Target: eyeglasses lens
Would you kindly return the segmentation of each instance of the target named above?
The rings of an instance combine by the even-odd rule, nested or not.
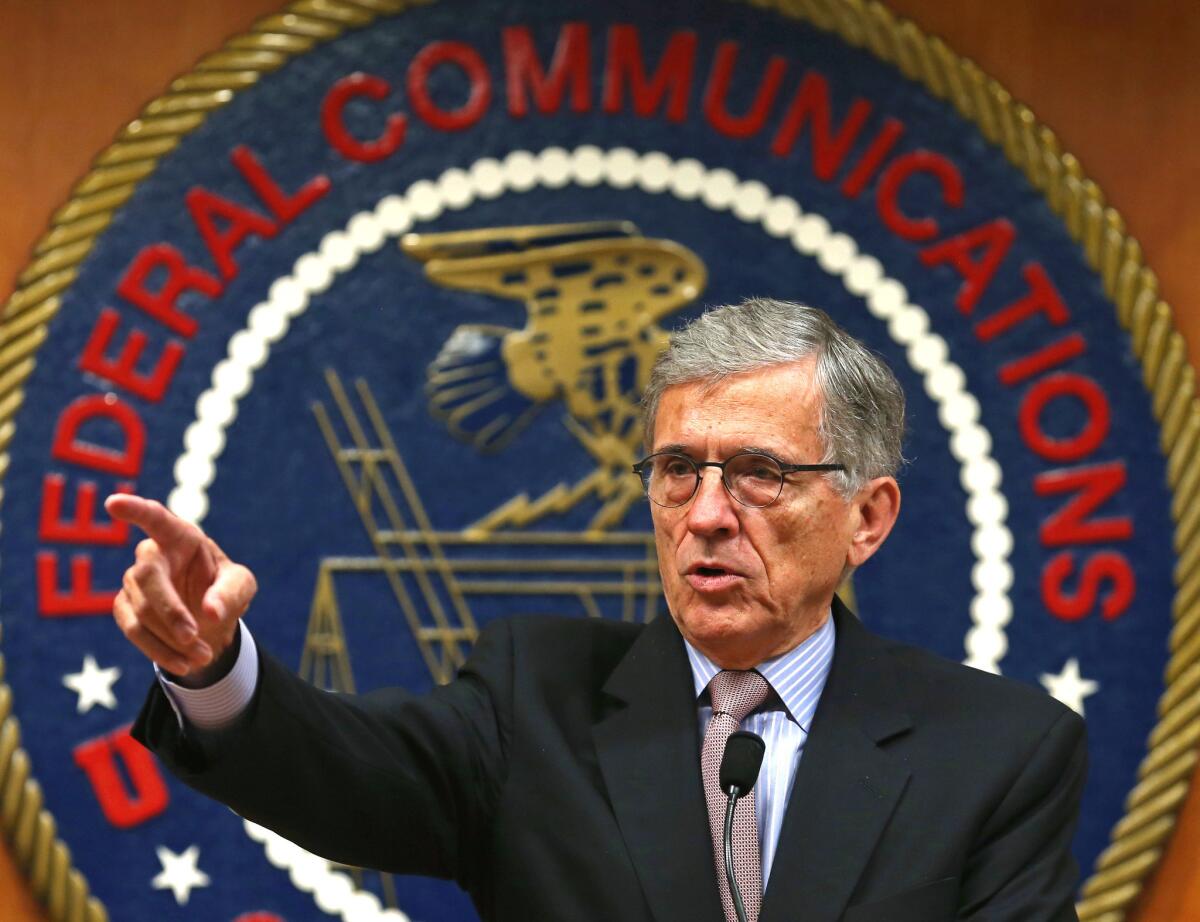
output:
[[[698,479],[698,469],[693,461],[686,456],[669,454],[659,454],[649,459],[649,463],[643,468],[642,477],[647,496],[658,505],[670,507],[680,506],[687,502],[696,490]]]
[[[778,463],[768,456],[750,453],[736,455],[725,462],[723,473],[725,486],[737,501],[747,506],[758,507],[769,505],[777,499],[782,489],[783,475]],[[664,452],[648,458],[641,474],[646,495],[656,504],[666,507],[676,507],[686,504],[695,493],[699,482],[699,467],[690,457]]]

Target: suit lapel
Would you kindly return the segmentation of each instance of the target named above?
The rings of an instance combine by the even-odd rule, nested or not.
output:
[[[655,620],[641,633],[605,685],[604,692],[614,700],[610,712],[593,726],[593,737],[612,806],[654,918],[660,922],[723,922],[713,865],[713,858],[699,768],[698,720],[691,673],[683,646],[672,620],[665,615]]]
[[[880,640],[869,633],[835,598],[834,611],[837,634],[834,659],[795,778],[760,916],[762,922],[832,922],[840,917],[909,778],[909,771],[878,744],[911,728],[911,718],[900,707],[890,661]]]

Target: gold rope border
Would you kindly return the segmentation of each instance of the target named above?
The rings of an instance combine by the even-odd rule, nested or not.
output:
[[[420,0],[298,0],[279,13],[258,19],[248,32],[230,39],[221,49],[202,58],[191,72],[172,81],[166,93],[150,102],[119,134],[116,141],[97,156],[89,173],[74,186],[69,201],[52,215],[50,228],[34,247],[33,259],[18,278],[16,290],[4,304],[0,322],[0,481],[7,472],[16,411],[23,401],[23,384],[35,366],[35,353],[47,336],[47,325],[59,309],[63,292],[76,281],[80,265],[117,211],[169,153],[212,112],[293,57],[353,29],[419,4]],[[30,759],[20,744],[19,720],[12,713],[12,690],[4,681],[4,659],[0,653],[0,826],[36,897],[46,906],[51,922],[108,922],[107,910],[90,891],[85,877],[74,867],[67,844],[57,837],[55,818],[43,807],[42,791],[32,775]]]
[[[1167,463],[1178,557],[1165,690],[1136,785],[1127,796],[1125,813],[1086,884],[1078,908],[1081,922],[1122,922],[1162,854],[1188,790],[1200,740],[1200,516],[1200,466],[1194,463],[1200,440],[1200,406],[1196,399],[1196,379],[1169,307],[1158,295],[1158,280],[1120,216],[1050,130],[977,65],[873,0],[744,0],[808,22],[894,65],[937,97],[948,101],[1040,189],[1099,275],[1142,365]],[[0,480],[7,470],[15,416],[49,322],[94,243],[139,184],[210,113],[295,56],[384,15],[397,14],[423,0],[297,0],[201,60],[121,131],[53,217],[0,317]],[[48,811],[23,748],[0,653],[0,824],[35,894],[48,908],[52,922],[107,922],[107,913],[73,863]]]

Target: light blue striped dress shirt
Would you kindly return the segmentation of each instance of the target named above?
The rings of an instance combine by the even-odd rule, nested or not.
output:
[[[764,889],[768,881],[795,774],[831,664],[835,645],[835,630],[832,617],[827,617],[823,626],[796,648],[756,667],[768,682],[773,692],[761,708],[742,721],[741,728],[762,736],[767,747],[754,791],[756,815],[759,832]],[[699,728],[702,741],[712,714],[711,704],[705,692],[710,681],[721,669],[685,641],[699,703]]]

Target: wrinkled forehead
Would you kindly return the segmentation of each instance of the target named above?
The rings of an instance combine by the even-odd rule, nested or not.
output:
[[[750,448],[762,448],[794,456],[798,453],[809,453],[819,444],[822,398],[813,375],[813,362],[805,361],[773,366],[723,377],[682,383],[665,388],[660,399],[652,438],[647,440],[652,451],[674,446],[729,452]]]

